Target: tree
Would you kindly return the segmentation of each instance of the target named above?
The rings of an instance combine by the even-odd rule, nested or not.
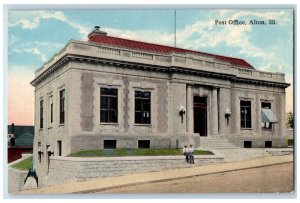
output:
[[[288,128],[293,128],[294,126],[294,117],[292,112],[288,112],[290,113],[287,113],[287,123],[286,124]]]

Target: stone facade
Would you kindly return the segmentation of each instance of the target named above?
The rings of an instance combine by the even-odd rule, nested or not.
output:
[[[35,121],[34,164],[38,174],[45,174],[49,166],[49,155],[64,156],[79,150],[104,148],[104,140],[116,140],[116,148],[137,148],[139,140],[150,140],[150,148],[172,148],[181,147],[186,144],[193,144],[198,147],[201,139],[196,129],[206,136],[220,136],[232,139],[237,138],[239,144],[246,140],[266,138],[274,142],[273,146],[282,146],[285,141],[285,88],[289,86],[285,81],[284,74],[264,72],[240,65],[232,64],[230,60],[234,61],[238,59],[222,60],[222,58],[207,54],[188,52],[177,52],[163,53],[136,49],[110,44],[71,40],[66,46],[41,68],[37,70],[35,78],[31,83],[35,88]],[[117,122],[112,123],[100,122],[100,88],[112,88],[117,89]],[[151,118],[149,124],[135,124],[135,91],[146,91],[151,93],[151,108],[150,112]],[[261,102],[269,103],[278,120],[271,128],[267,129],[262,128]],[[250,105],[249,110],[251,114],[250,127],[241,127],[241,101],[248,101]],[[204,102],[205,106],[200,107],[200,117],[195,118],[195,97]],[[64,100],[64,123],[61,122],[61,98],[60,94],[63,89],[65,93]],[[203,124],[197,128],[197,119]],[[231,112],[230,116],[226,116],[226,112]],[[39,122],[43,122],[42,128]],[[262,146],[261,142],[256,146]],[[41,111],[43,116],[41,120]]]

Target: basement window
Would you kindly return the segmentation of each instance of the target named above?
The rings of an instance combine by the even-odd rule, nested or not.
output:
[[[104,149],[116,149],[116,140],[104,140]]]
[[[272,148],[272,141],[265,141],[265,148]]]
[[[141,149],[145,148],[143,149],[149,149],[150,147],[150,140],[138,140],[138,148],[143,148]]]
[[[244,148],[252,148],[252,141],[244,141]]]

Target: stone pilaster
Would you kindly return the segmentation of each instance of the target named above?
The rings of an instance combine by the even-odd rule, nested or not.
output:
[[[217,92],[217,88],[213,88],[212,91],[211,106],[212,104],[211,111],[211,124],[212,122],[211,128],[212,126],[211,133],[212,135],[216,135],[219,134],[218,129],[219,131],[218,122],[218,101]]]
[[[186,112],[187,126],[186,124],[187,130],[186,128],[187,133],[193,133],[193,103],[192,99],[193,101],[192,94],[192,87],[189,85],[187,85],[187,102],[186,100],[187,104]]]

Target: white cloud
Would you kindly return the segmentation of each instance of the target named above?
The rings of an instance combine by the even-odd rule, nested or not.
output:
[[[21,12],[16,11],[16,14],[22,18],[22,17],[26,19],[14,19],[17,21],[13,22],[9,22],[9,24],[8,25],[12,27],[15,26],[20,26],[24,29],[34,29],[38,27],[41,19],[50,19],[50,18],[59,20],[64,21],[65,21],[65,17],[63,13],[59,11],[52,12],[50,11],[33,11],[29,12],[26,16],[23,11]]]
[[[40,21],[43,19],[55,19],[66,23],[75,29],[84,37],[89,33],[89,28],[87,28],[70,20],[65,16],[63,12],[59,11],[31,11],[27,13],[26,12],[14,11],[16,12],[11,12],[8,25],[9,27],[20,26],[24,29],[35,29],[40,25]]]
[[[178,45],[190,49],[195,49],[200,50],[206,47],[216,47],[222,44],[226,44],[227,47],[239,48],[237,53],[247,57],[255,58],[260,61],[261,67],[254,67],[258,69],[276,72],[284,71],[282,67],[291,68],[289,64],[285,64],[284,59],[274,51],[271,51],[265,47],[260,47],[253,44],[250,37],[253,30],[253,26],[239,26],[229,25],[216,27],[214,24],[215,19],[212,18],[204,21],[200,20],[188,25],[183,29],[178,31],[177,38],[178,36]],[[278,24],[277,26],[284,26],[288,22],[292,21],[291,17],[288,12],[282,11],[278,12],[272,11],[268,12],[248,11],[242,11],[238,12],[230,10],[222,10],[215,13],[221,16],[223,20],[248,19],[262,19],[266,20],[271,19],[275,19]],[[194,37],[196,34],[197,38]]]
[[[34,48],[29,48],[27,49],[15,49],[11,52],[22,53],[27,53],[34,54],[38,56],[42,62],[46,62],[47,60],[46,56],[42,53],[38,50],[40,49]]]
[[[237,48],[238,52],[232,55],[235,57],[239,54],[245,56],[244,58],[250,57],[259,60],[260,66],[255,68],[266,71],[277,72],[282,72],[287,69],[293,69],[290,65],[285,63],[284,59],[274,51],[271,51],[264,47],[260,47],[253,44],[250,37],[253,27],[251,26],[230,26],[216,27],[214,24],[215,19],[209,19],[204,21],[202,20],[186,25],[183,29],[177,30],[177,46],[189,49],[200,50],[207,47],[216,47],[223,43],[227,46]],[[133,39],[174,46],[174,33],[170,33],[154,30],[146,30],[134,31],[108,28],[104,30],[107,31],[109,35],[114,35],[118,37]],[[242,11],[238,12],[230,10],[222,10],[216,12],[226,19],[249,19],[253,18],[274,19],[278,22],[287,22],[291,20],[287,12],[283,11],[275,12]]]
[[[257,58],[262,61],[261,67],[255,67],[262,70],[270,71],[272,70],[281,71],[283,66],[288,67],[288,64],[284,64],[283,60],[276,53],[254,45],[251,41],[249,36],[252,31],[252,26],[224,26],[219,29],[214,24],[215,19],[209,19],[204,21],[200,20],[188,25],[183,29],[177,31],[177,46],[192,49],[200,50],[206,47],[215,47],[223,43],[230,47],[234,47],[239,49],[238,53],[247,57]],[[9,26],[20,26],[25,29],[34,29],[39,26],[41,19],[55,19],[66,23],[78,31],[82,35],[82,39],[86,40],[86,37],[90,30],[90,28],[77,23],[71,19],[68,19],[62,11],[33,11],[29,12],[18,12],[15,16],[13,11],[10,19]],[[124,30],[112,28],[106,28],[105,31],[107,31],[109,35],[114,35],[120,37],[139,40],[168,45],[174,45],[174,33],[170,33],[158,30],[137,30],[139,31]],[[253,11],[245,10],[247,11],[225,10],[216,10],[216,16],[220,16],[224,19],[250,19],[254,18],[259,19],[274,19],[278,22],[279,27],[292,20],[288,12],[284,11],[268,11],[270,12]],[[45,61],[45,55],[43,54],[36,47],[40,47],[29,45],[34,48],[22,50],[38,55],[42,61]],[[197,39],[193,38],[193,35],[197,35]],[[63,47],[58,44],[58,48]]]
[[[9,35],[8,40],[8,44],[9,46],[13,46],[15,44],[20,41],[20,38],[13,35]]]

